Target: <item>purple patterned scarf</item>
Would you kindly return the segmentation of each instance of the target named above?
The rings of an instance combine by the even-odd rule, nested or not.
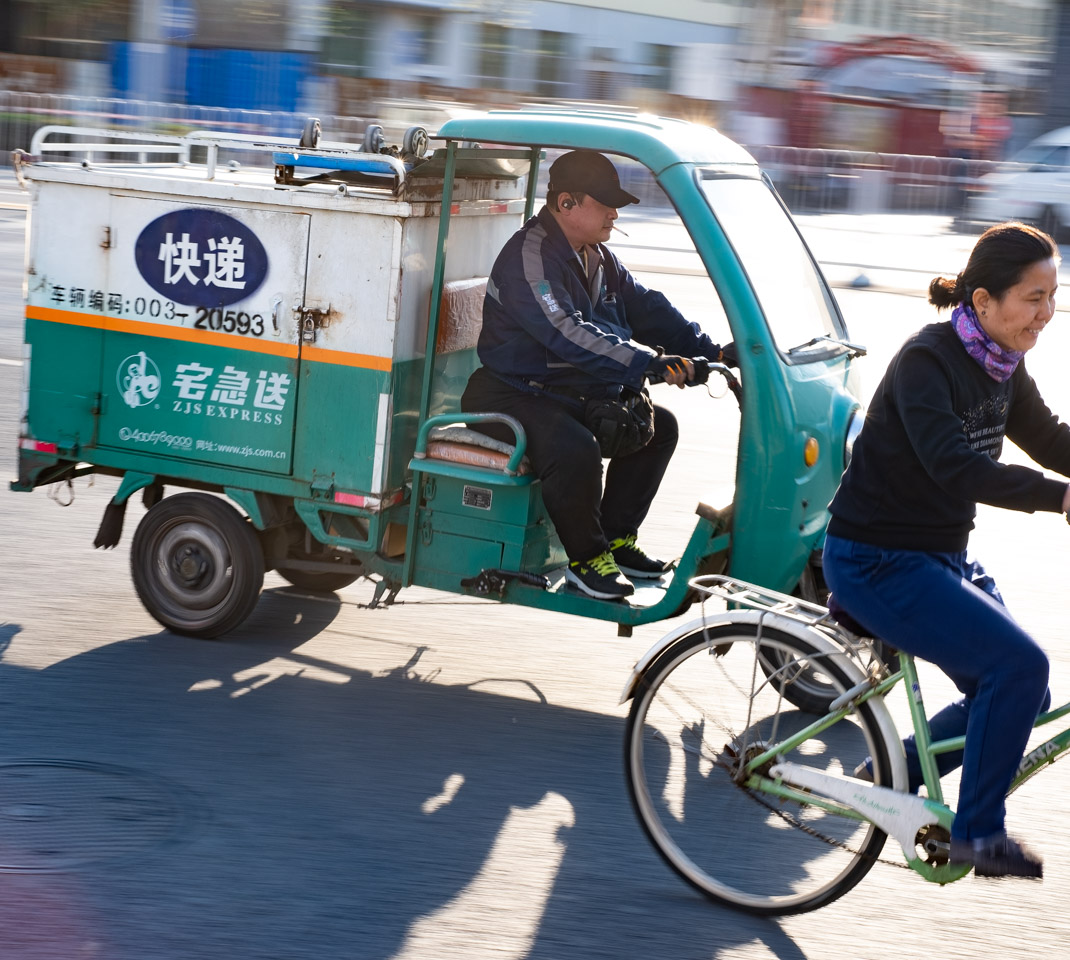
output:
[[[968,353],[984,370],[990,377],[1001,383],[1009,379],[1025,352],[1004,349],[989,337],[982,327],[972,307],[964,301],[953,310],[951,321],[953,327]]]

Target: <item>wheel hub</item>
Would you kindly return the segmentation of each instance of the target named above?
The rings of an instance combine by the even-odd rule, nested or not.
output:
[[[743,770],[750,761],[766,751],[769,746],[768,742],[763,740],[757,740],[744,744],[738,740],[734,740],[724,746],[719,759],[726,764],[731,771],[734,778],[738,779],[741,775]],[[770,760],[751,773],[764,776],[775,760]]]
[[[172,568],[184,587],[194,589],[202,585],[211,578],[211,567],[210,558],[195,544],[186,544],[176,551],[172,560]]]

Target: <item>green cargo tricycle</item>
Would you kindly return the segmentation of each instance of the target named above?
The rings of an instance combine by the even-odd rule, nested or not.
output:
[[[117,543],[127,500],[141,490],[147,510],[132,538],[133,581],[144,606],[166,629],[211,638],[236,628],[255,606],[268,569],[305,590],[336,590],[363,576],[375,582],[374,604],[389,604],[409,584],[615,622],[622,631],[678,614],[689,603],[689,580],[698,573],[719,573],[805,596],[820,590],[819,557],[831,498],[862,417],[854,379],[862,349],[852,344],[829,287],[774,188],[745,150],[710,128],[673,120],[589,112],[515,111],[452,118],[432,138],[413,128],[400,148],[385,146],[377,127],[358,145],[323,141],[317,120],[292,139],[218,134],[170,136],[64,127],[42,128],[17,165],[30,194],[25,320],[27,387],[15,490],[25,491],[92,473],[120,478],[95,540],[99,547]],[[513,448],[486,449],[457,403],[476,360],[485,279],[501,246],[534,210],[546,157],[576,147],[606,152],[619,167],[628,186],[676,211],[711,282],[710,293],[738,348],[742,390],[734,498],[717,509],[702,505],[675,572],[623,601],[595,600],[564,587],[564,554],[524,460],[525,438],[518,426]]]

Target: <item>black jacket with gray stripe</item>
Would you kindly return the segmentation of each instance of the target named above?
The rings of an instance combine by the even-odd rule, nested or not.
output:
[[[596,250],[600,261],[589,278],[578,253],[570,246],[549,210],[545,207],[508,241],[495,261],[489,280],[477,353],[482,364],[497,374],[579,392],[588,397],[617,395],[622,385],[638,391],[655,348],[660,347],[668,354],[716,359],[721,349],[693,323],[688,322],[662,293],[642,287],[604,243],[588,249],[592,267]]]

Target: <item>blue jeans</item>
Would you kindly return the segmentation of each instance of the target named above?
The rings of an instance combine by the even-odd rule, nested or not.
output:
[[[1047,656],[1010,616],[995,585],[978,564],[967,561],[966,554],[887,549],[827,535],[823,560],[825,578],[838,604],[870,632],[896,648],[938,665],[965,696],[929,719],[934,740],[966,735],[964,752],[938,757],[941,775],[962,763],[959,803],[951,834],[958,839],[976,839],[1004,830],[1006,792],[1016,772],[1037,714],[1049,706]],[[921,773],[913,736],[904,743],[912,790],[921,784]]]

